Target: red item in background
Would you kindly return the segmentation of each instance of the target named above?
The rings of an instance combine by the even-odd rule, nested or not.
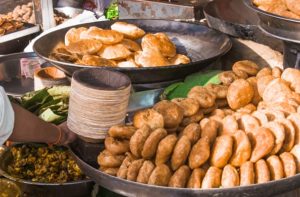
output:
[[[83,8],[87,10],[92,10],[96,9],[97,6],[95,4],[92,0],[86,0],[83,5]]]

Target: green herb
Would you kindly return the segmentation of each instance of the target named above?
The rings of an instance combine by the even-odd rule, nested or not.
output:
[[[201,72],[195,73],[186,77],[186,79],[182,82],[176,83],[171,85],[166,88],[162,96],[162,98],[170,100],[176,98],[185,98],[190,90],[195,86],[204,86],[211,83],[214,84],[220,84],[220,81],[218,75],[221,71],[217,70],[212,70],[214,71]]]
[[[110,6],[106,9],[105,13],[105,17],[110,20],[114,20],[119,18],[118,2],[119,1],[115,0],[111,2]]]
[[[57,86],[55,87],[42,89],[42,90],[26,93],[21,99],[21,106],[35,114],[45,121],[50,122],[55,124],[59,124],[66,121],[68,113],[68,107],[70,91],[70,86]]]

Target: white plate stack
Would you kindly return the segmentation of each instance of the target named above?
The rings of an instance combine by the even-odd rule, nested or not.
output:
[[[90,68],[81,70],[75,72],[72,79],[68,118],[67,122],[69,129],[76,133],[86,141],[93,142],[98,142],[104,139],[109,128],[114,125],[123,124],[125,120],[129,99],[131,87],[130,79],[125,75],[121,73],[97,68]]]

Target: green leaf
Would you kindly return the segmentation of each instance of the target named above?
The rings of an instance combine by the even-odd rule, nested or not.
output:
[[[70,86],[55,86],[47,90],[49,94],[53,97],[58,97],[60,98],[64,97],[68,97],[70,96],[70,92],[71,90]]]
[[[47,109],[47,110],[43,112],[43,113],[39,115],[40,118],[47,122],[53,122],[57,120],[62,118],[62,116],[56,115],[51,109]]]
[[[214,71],[200,72],[187,76],[183,83],[178,84],[178,83],[170,85],[170,86],[165,89],[168,91],[164,91],[163,96],[164,94],[166,98],[170,100],[176,98],[185,98],[192,87],[197,86],[204,86],[210,83],[219,84],[220,82],[218,75],[221,71],[217,70],[212,70]]]

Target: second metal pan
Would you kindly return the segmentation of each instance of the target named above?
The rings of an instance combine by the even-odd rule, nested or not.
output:
[[[128,75],[134,84],[139,84],[152,83],[182,79],[189,74],[196,72],[206,67],[223,55],[231,48],[231,42],[228,36],[204,26],[182,22],[178,22],[165,20],[121,20],[126,22],[135,24],[149,33],[162,32],[167,33],[175,44],[176,44],[178,53],[182,53],[187,55],[192,59],[192,63],[184,65],[169,66],[163,67],[133,68],[108,68],[122,72]],[[57,44],[64,41],[65,34],[71,27],[61,29],[47,34],[36,41],[33,48],[37,55],[56,66],[70,75],[77,70],[86,67],[85,66],[53,60],[48,58],[51,52]],[[110,29],[110,26],[116,21],[104,21],[78,25],[72,27],[76,27],[85,26],[83,27],[97,26],[106,29]]]
[[[80,155],[80,151],[78,146],[75,143],[71,148],[71,153],[73,154],[74,158],[81,169],[84,173],[98,184],[103,187],[116,193],[126,196],[133,197],[137,196],[150,197],[156,196],[173,197],[179,197],[183,196],[194,197],[214,197],[218,196],[227,197],[238,197],[242,196],[253,197],[269,197],[287,192],[292,191],[300,187],[300,173],[294,176],[289,178],[285,178],[277,181],[271,181],[267,183],[250,185],[251,186],[243,186],[231,188],[202,189],[173,188],[156,186],[150,185],[129,181],[112,176],[104,173],[98,170],[98,166],[95,165],[97,156],[95,153],[90,151],[89,158],[95,158],[93,162],[87,163]],[[295,196],[295,193],[294,193],[289,196]]]

